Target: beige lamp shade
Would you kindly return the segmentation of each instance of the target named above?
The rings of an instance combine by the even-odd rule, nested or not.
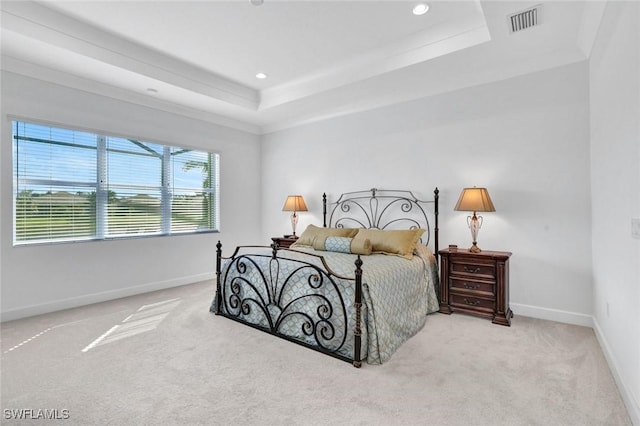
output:
[[[459,211],[490,212],[495,212],[495,208],[486,188],[478,188],[475,187],[471,188],[464,188],[456,205],[454,210]]]
[[[283,207],[283,211],[290,211],[295,212],[308,211],[307,207],[303,198],[301,195],[289,195],[287,198]]]

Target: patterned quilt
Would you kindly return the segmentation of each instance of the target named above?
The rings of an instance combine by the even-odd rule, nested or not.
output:
[[[315,250],[296,246],[295,251],[279,250],[278,261],[271,259],[271,249],[251,247],[251,255],[237,257],[234,262],[227,260],[222,268],[223,294],[223,311],[244,321],[324,349],[351,358],[353,354],[354,306],[354,281],[339,277],[354,278],[356,255]],[[363,266],[362,356],[370,364],[381,364],[387,361],[403,342],[415,334],[424,326],[426,315],[439,309],[436,291],[438,280],[437,268],[432,256],[421,249],[412,260],[381,254],[362,256]],[[317,272],[326,270],[324,262],[334,274],[324,275]]]

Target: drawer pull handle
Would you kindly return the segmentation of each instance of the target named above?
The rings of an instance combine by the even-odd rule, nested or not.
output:
[[[463,300],[465,304],[472,306],[475,306],[479,304],[480,302],[479,300],[469,301],[468,299],[464,298]]]
[[[481,268],[479,267],[474,268],[470,268],[466,266],[463,267],[465,272],[473,273],[477,273],[480,272]]]
[[[466,283],[463,283],[464,288],[469,289],[479,289],[480,287],[480,285],[478,284],[473,285],[465,282]]]

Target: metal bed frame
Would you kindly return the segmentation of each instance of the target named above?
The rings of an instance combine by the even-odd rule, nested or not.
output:
[[[252,254],[251,250],[262,246],[238,246],[230,258],[222,258],[222,246],[219,241],[216,246],[216,296],[209,311],[350,363],[359,368],[362,364],[362,258],[358,255],[354,263],[355,268],[353,277],[340,276],[331,270],[322,256],[298,251],[294,248],[284,249],[273,243],[270,254]],[[433,200],[421,201],[410,191],[382,190],[374,188],[370,190],[344,193],[332,204],[328,222],[330,227],[348,227],[386,229],[406,229],[425,228],[422,244],[428,245],[433,235],[434,243],[434,255],[438,256],[438,210],[439,190],[435,187]],[[336,282],[337,279],[353,282],[354,288],[353,308],[355,312],[354,318],[349,318],[347,306]],[[283,296],[285,288],[302,282],[306,283],[309,292],[290,301]],[[283,333],[281,327],[288,321],[296,321],[307,341]],[[353,358],[339,352],[345,347],[349,325],[353,325]],[[429,218],[422,205],[433,204],[434,228],[430,227]],[[252,323],[244,318],[256,312],[264,318],[263,324]],[[327,196],[323,193],[323,226],[327,228]],[[260,267],[258,260],[265,262],[269,267]],[[258,277],[257,282],[250,281],[249,276]],[[339,301],[338,307],[331,303],[331,299]],[[223,272],[222,260],[228,261]],[[300,310],[300,305],[304,305],[304,310]]]

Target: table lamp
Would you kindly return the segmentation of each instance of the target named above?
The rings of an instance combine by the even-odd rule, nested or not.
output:
[[[464,188],[454,209],[457,211],[473,211],[473,216],[467,216],[467,222],[471,231],[473,243],[469,250],[470,252],[477,253],[481,252],[481,250],[477,245],[477,236],[483,222],[482,216],[477,216],[475,212],[494,212],[495,208],[486,188],[474,188]]]
[[[303,198],[301,195],[289,195],[287,198],[283,207],[283,211],[292,211],[291,220],[292,227],[293,233],[292,235],[295,239],[296,235],[296,226],[298,221],[298,217],[297,212],[308,211],[307,207]]]

